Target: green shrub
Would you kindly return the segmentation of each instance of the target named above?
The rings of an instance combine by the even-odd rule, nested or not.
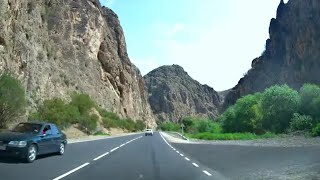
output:
[[[312,130],[312,135],[315,136],[320,136],[320,123],[318,123]]]
[[[314,119],[320,118],[320,87],[316,85],[312,84],[304,84],[300,89],[301,102],[301,106],[300,110],[302,114],[311,115]]]
[[[0,129],[2,128],[6,128],[8,123],[13,121],[16,118],[24,113],[26,108],[26,104],[25,91],[20,81],[16,79],[13,75],[7,72],[1,73],[0,80]]]
[[[192,128],[194,124],[194,119],[191,117],[186,117],[182,119],[182,124],[184,124],[185,128],[184,126],[185,131],[189,132],[192,131]]]
[[[141,131],[144,130],[146,125],[145,124],[143,121],[139,120],[138,119],[135,123],[135,128],[133,128],[137,131]]]
[[[101,109],[98,109],[99,112],[102,117],[103,124],[105,128],[120,128],[135,132],[138,131],[142,131],[145,127],[145,123],[139,120],[138,119],[135,123],[132,119],[122,119],[116,114],[112,112],[109,112],[105,110],[100,108]]]
[[[160,129],[164,131],[180,131],[180,125],[172,122],[165,122],[161,124],[160,125]]]
[[[95,106],[95,102],[91,99],[89,95],[85,94],[78,94],[76,93],[72,95],[72,99],[70,103],[70,105],[71,105],[78,108],[80,113],[83,114],[85,114],[89,112],[91,108],[93,108]]]
[[[291,119],[293,113],[298,112],[300,105],[300,97],[298,92],[285,85],[280,86],[276,85],[269,88],[264,91],[261,98],[261,106],[263,113],[262,125],[264,129],[272,132],[281,133],[285,131],[289,127]]]
[[[46,121],[51,122],[57,124],[60,128],[65,128],[74,123],[78,122],[81,116],[79,111],[78,108],[65,103],[62,99],[55,98],[50,100],[45,100],[41,106],[39,107],[37,112],[33,113],[29,116],[29,120],[35,121],[34,120]]]
[[[99,136],[109,136],[109,134],[101,131],[98,131],[96,132],[92,135]]]
[[[98,120],[98,116],[94,114],[90,115],[86,115],[88,114],[81,116],[78,121],[79,124],[82,128],[84,130],[89,134],[92,134],[96,129]]]
[[[310,131],[312,128],[312,117],[307,115],[301,115],[297,113],[294,113],[290,123],[290,131]]]
[[[98,110],[100,115],[105,118],[116,120],[120,120],[120,118],[116,113],[110,112],[109,112],[104,109],[99,108]]]

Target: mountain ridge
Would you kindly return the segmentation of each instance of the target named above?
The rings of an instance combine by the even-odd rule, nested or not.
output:
[[[203,85],[198,82],[190,77],[186,71],[180,66],[175,64],[173,65],[167,65],[159,67],[151,71],[147,74],[144,77],[146,84],[146,88],[149,94],[149,101],[152,110],[158,120],[162,121],[166,121],[170,120],[176,122],[185,117],[189,116],[209,118],[213,119],[218,116],[218,108],[221,102],[221,98],[217,92],[212,88],[207,85]]]

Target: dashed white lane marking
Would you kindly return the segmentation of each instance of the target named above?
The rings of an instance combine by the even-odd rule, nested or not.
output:
[[[118,149],[120,147],[117,147],[115,148],[109,151],[112,152]]]
[[[140,136],[127,142],[122,144],[121,145],[116,147],[111,150],[109,151],[111,152],[107,152],[93,159],[93,161],[94,161],[98,160],[112,152],[129,143],[133,141],[143,137],[144,136]],[[68,171],[68,172],[57,177],[52,180],[59,180],[73,173],[90,164],[90,162],[89,164],[88,162],[72,170]]]
[[[170,147],[179,154],[180,154],[181,158],[182,157],[185,155],[182,154],[178,152],[180,151],[178,151],[174,148],[172,148],[174,147],[170,145],[161,134],[160,135],[162,138],[169,146]],[[205,170],[201,171],[206,174],[208,176],[212,176],[212,174]],[[199,167],[199,165],[195,163],[192,163],[193,166],[198,167]],[[186,159],[184,160],[190,161],[190,159],[186,157],[184,157]]]
[[[209,176],[212,176],[212,174],[211,174],[205,170],[203,170],[204,173]]]
[[[73,173],[78,170],[90,164],[90,162],[89,164],[88,162],[84,164],[66,173],[61,175],[61,176],[55,178],[52,180],[59,180],[71,174],[72,173]]]
[[[107,152],[103,154],[92,160],[94,160],[95,161],[109,154],[109,152]]]
[[[198,167],[200,166],[195,163],[192,163],[192,165],[196,166],[194,167]]]

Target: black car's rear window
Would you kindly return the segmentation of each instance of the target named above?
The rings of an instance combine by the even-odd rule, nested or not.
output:
[[[31,123],[22,123],[18,124],[15,128],[12,129],[13,132],[30,133],[38,133],[40,130],[42,126],[41,124]]]

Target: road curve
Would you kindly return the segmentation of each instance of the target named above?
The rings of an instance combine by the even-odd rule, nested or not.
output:
[[[79,143],[68,144],[65,155],[61,156],[52,155],[48,156],[43,156],[39,158],[32,164],[22,163],[18,161],[10,159],[0,159],[0,179],[9,180],[41,179],[56,180],[88,180],[102,179],[123,180],[133,180],[137,179],[146,180],[202,180],[222,178],[219,174],[206,167],[192,158],[185,155],[173,147],[157,132],[152,136],[144,136],[144,134],[139,134]]]

